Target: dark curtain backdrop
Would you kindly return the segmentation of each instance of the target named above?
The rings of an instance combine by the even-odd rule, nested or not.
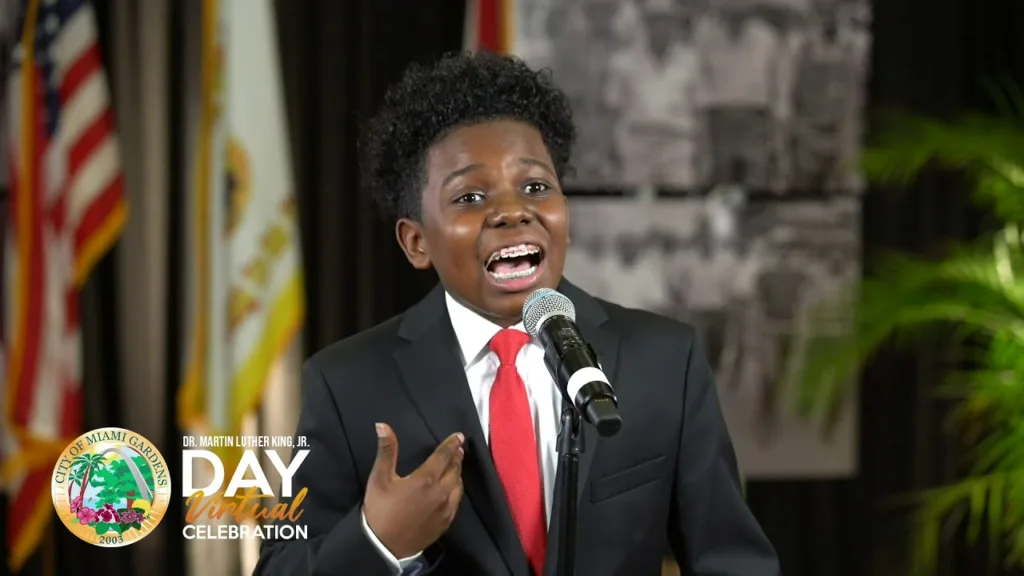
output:
[[[343,2],[324,0],[296,2],[278,1],[282,59],[301,210],[302,241],[308,280],[309,314],[304,341],[309,352],[389,318],[419,300],[434,283],[433,275],[414,272],[397,249],[393,225],[378,218],[371,198],[358,193],[357,133],[360,126],[374,111],[389,84],[397,80],[410,61],[429,62],[444,53],[461,48],[465,0],[436,0],[429,2],[405,2],[398,0]]]
[[[358,193],[356,130],[410,61],[430,61],[444,52],[461,49],[464,0],[404,1],[277,0],[286,87],[302,213],[302,231],[310,313],[305,334],[306,354],[397,314],[422,297],[435,281],[433,275],[413,272],[396,247],[392,226],[379,220],[370,199]],[[941,376],[935,365],[941,351],[926,350],[918,354],[884,354],[865,372],[861,403],[860,476],[848,481],[759,482],[749,485],[749,503],[780,553],[785,576],[901,576],[907,573],[900,561],[906,549],[906,523],[900,512],[882,506],[885,497],[957,477],[957,448],[941,430],[945,406],[932,398],[929,386]],[[870,103],[872,108],[899,107],[943,115],[988,104],[980,83],[986,73],[1024,79],[1024,22],[1024,5],[1018,0],[877,0],[874,7],[874,41]],[[865,257],[893,248],[939,254],[951,239],[975,236],[985,222],[968,204],[957,178],[935,173],[910,190],[897,193],[876,191],[866,199],[864,222]],[[86,347],[86,428],[122,425],[124,412],[117,363],[115,258],[107,257],[97,268],[83,293],[82,318]],[[133,557],[131,549],[104,549],[84,544],[55,522],[46,543],[22,574],[126,576],[137,572],[171,576],[185,575],[179,499],[174,500],[159,530],[148,538],[162,538],[166,550],[160,566]],[[987,572],[984,558],[955,543],[943,548],[944,575],[976,576]],[[173,2],[171,54],[181,51],[184,19]],[[102,39],[106,43],[109,0],[96,0]],[[180,358],[177,321],[171,321],[168,358]],[[173,417],[174,390],[167,390],[168,438],[178,436]],[[172,247],[180,245],[181,213],[171,210]],[[167,316],[174,320],[180,312],[180,292],[173,286]],[[171,87],[180,90],[183,71],[170,63]],[[173,171],[172,190],[184,190],[184,172]],[[180,253],[173,249],[167,260],[171,271],[180,270]],[[169,382],[181,381],[176,362],[170,362]],[[179,478],[179,460],[170,456],[171,474]],[[180,132],[170,148],[180,154]],[[180,113],[170,124],[183,126]],[[182,158],[174,157],[172,166],[183,166]]]

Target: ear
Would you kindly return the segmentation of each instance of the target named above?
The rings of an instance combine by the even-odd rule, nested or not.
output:
[[[399,244],[406,256],[409,262],[416,268],[422,270],[431,268],[431,261],[428,253],[425,239],[420,224],[409,218],[401,218],[396,224],[396,236]]]

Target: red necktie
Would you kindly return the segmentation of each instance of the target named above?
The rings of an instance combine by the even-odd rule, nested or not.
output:
[[[516,368],[515,361],[519,352],[531,339],[526,333],[511,329],[503,329],[490,341],[489,346],[497,355],[500,363],[489,397],[490,423],[490,448],[523,549],[536,575],[542,575],[546,552],[546,525],[542,481],[532,415],[525,385]]]

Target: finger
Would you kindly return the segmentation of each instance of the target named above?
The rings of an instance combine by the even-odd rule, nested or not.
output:
[[[458,448],[440,477],[439,484],[447,488],[461,483],[462,467],[464,459],[464,449]]]
[[[378,446],[377,455],[372,469],[370,474],[378,481],[387,482],[397,476],[396,472],[398,452],[398,439],[389,425],[382,423],[377,423],[375,426],[378,439]]]
[[[464,436],[460,433],[455,433],[450,436],[436,448],[434,452],[420,468],[419,472],[424,475],[433,479],[440,479],[449,466],[453,459],[459,456],[459,452],[464,443]]]
[[[446,512],[445,516],[449,524],[454,520],[460,505],[464,492],[463,484],[460,480],[457,485],[453,489],[449,495]]]

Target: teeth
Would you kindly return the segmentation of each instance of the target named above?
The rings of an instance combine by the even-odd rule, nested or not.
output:
[[[488,272],[491,276],[500,281],[505,281],[532,276],[537,270],[538,266],[532,266],[529,268],[523,271],[501,274],[503,273]]]
[[[520,244],[520,245],[503,248],[493,253],[489,258],[486,264],[487,267],[496,260],[498,259],[522,257],[528,255],[540,253],[540,247],[530,244]]]

